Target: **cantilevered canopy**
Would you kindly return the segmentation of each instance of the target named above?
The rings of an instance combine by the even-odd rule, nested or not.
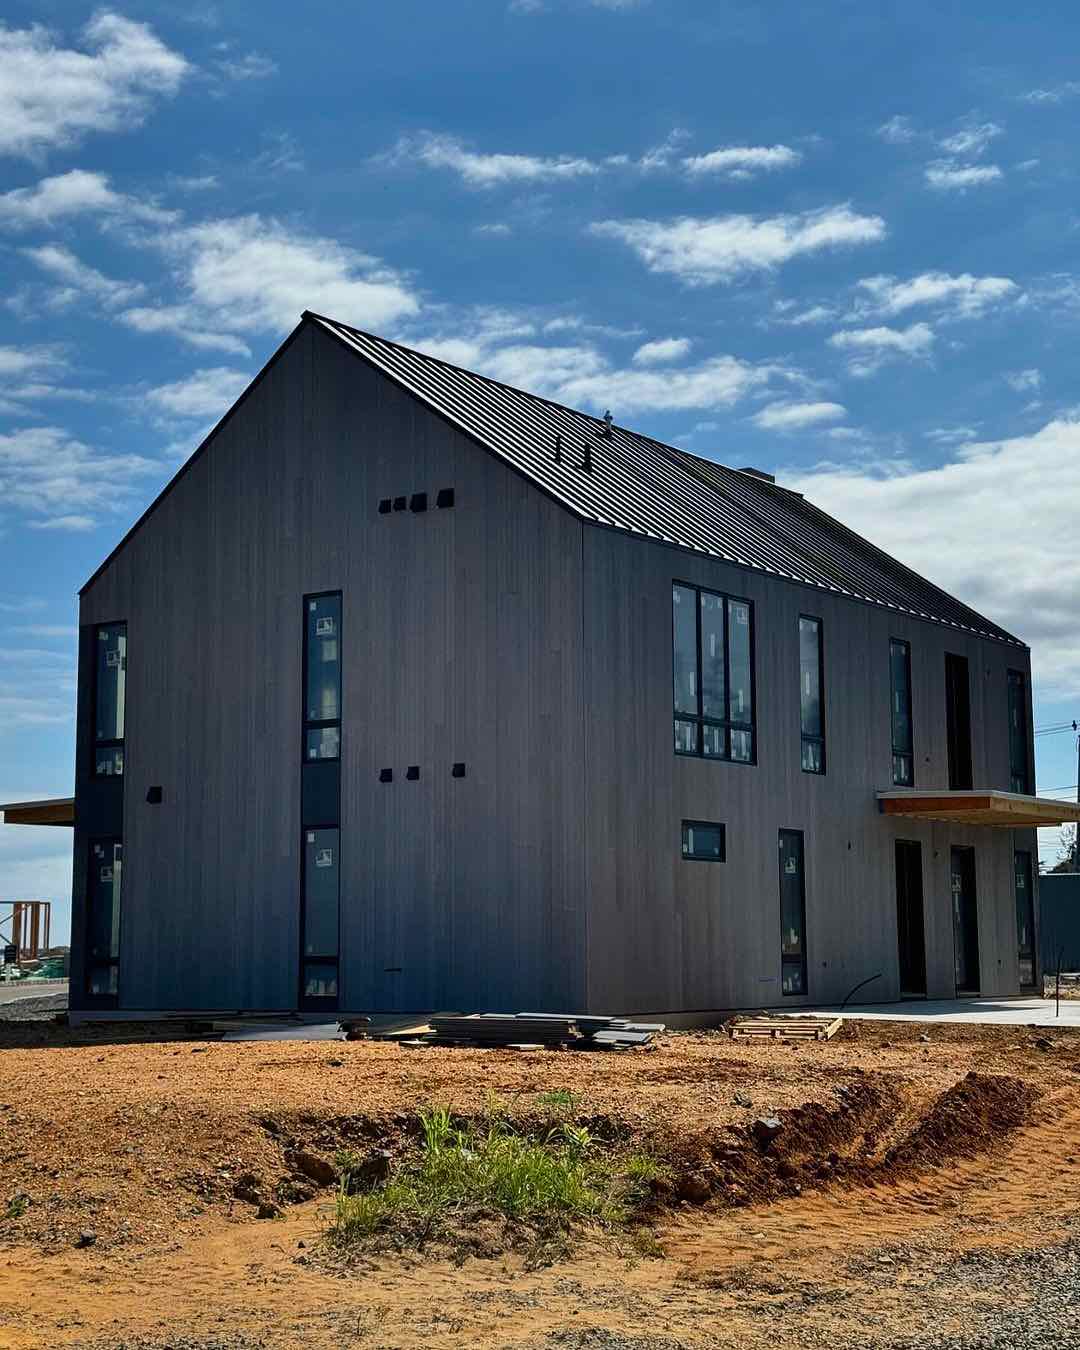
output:
[[[18,803],[0,804],[5,824],[18,824],[68,826],[74,826],[74,798],[62,798]]]
[[[945,790],[921,791],[908,789],[879,792],[877,796],[883,814],[904,817],[1010,829],[1057,825],[1080,821],[1080,804],[1063,803],[1055,800],[994,790]]]

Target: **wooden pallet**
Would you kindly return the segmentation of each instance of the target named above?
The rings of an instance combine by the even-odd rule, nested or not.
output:
[[[756,1018],[729,1023],[727,1029],[732,1040],[766,1039],[771,1040],[830,1040],[844,1023],[842,1017],[817,1017],[778,1016]]]

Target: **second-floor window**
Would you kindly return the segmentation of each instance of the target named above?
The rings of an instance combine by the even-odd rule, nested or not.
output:
[[[897,639],[890,639],[891,699],[892,777],[895,786],[914,786],[911,675],[910,643]]]
[[[754,731],[752,606],[748,601],[676,582],[673,586],[674,746],[676,753],[751,763],[755,757]]]
[[[1008,675],[1008,712],[1010,767],[1010,792],[1026,794],[1031,791],[1028,767],[1028,742],[1026,682],[1023,672],[1009,670]]]
[[[822,628],[821,619],[809,616],[799,616],[800,672],[801,766],[804,772],[825,774],[824,666]]]
[[[341,724],[341,617],[342,603],[341,592],[308,597],[305,602],[304,682],[305,690],[304,717],[304,760],[336,760],[340,758]]]
[[[93,772],[96,777],[122,776],[124,771],[125,708],[127,656],[126,623],[97,626],[94,639],[94,725]]]

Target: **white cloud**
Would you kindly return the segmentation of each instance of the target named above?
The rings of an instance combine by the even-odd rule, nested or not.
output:
[[[675,275],[687,285],[705,285],[729,281],[746,271],[771,269],[795,257],[832,248],[849,247],[878,241],[885,236],[885,222],[878,216],[858,215],[846,204],[810,212],[765,218],[746,215],[732,215],[709,218],[682,217],[667,221],[638,219],[595,222],[589,229],[596,236],[614,238],[628,245],[652,272]]]
[[[475,233],[492,237],[508,237],[512,232],[511,226],[503,222],[492,222],[478,225],[474,229]]]
[[[993,276],[977,277],[968,273],[953,275],[942,272],[926,272],[902,281],[886,274],[862,279],[857,285],[869,299],[875,311],[885,315],[897,315],[917,306],[932,305],[947,306],[957,317],[974,317],[998,302],[1015,297],[1020,289],[1010,278]]]
[[[175,219],[175,213],[163,210],[150,202],[140,201],[115,192],[110,186],[106,175],[80,170],[72,170],[66,173],[42,179],[35,186],[14,189],[0,195],[0,223],[15,228],[49,225],[66,218],[82,215],[107,215],[165,225]]]
[[[93,517],[82,514],[67,514],[53,517],[43,520],[29,520],[27,523],[30,529],[45,531],[72,532],[78,533],[88,532],[96,528],[98,523]]]
[[[419,301],[405,278],[379,261],[328,238],[301,233],[274,220],[252,215],[211,221],[162,234],[161,245],[175,262],[178,279],[186,294],[182,303],[192,307],[192,314],[202,316],[202,330],[235,334],[255,332],[282,333],[293,327],[306,307],[363,327],[383,330],[418,311]]]
[[[993,139],[1003,134],[1003,127],[991,122],[979,124],[970,123],[955,133],[943,139],[939,143],[942,149],[952,156],[969,156],[977,158],[981,156]]]
[[[155,387],[147,391],[145,397],[153,407],[171,416],[183,418],[220,418],[251,382],[251,376],[244,372],[224,367],[216,367],[197,370],[183,380]]]
[[[646,4],[649,0],[588,0],[595,7],[615,11],[628,11]]]
[[[14,514],[39,528],[81,529],[100,520],[101,516],[125,511],[147,478],[162,472],[158,463],[135,454],[111,453],[94,449],[55,425],[21,429],[0,437],[0,514]]]
[[[68,370],[68,362],[62,350],[56,346],[34,345],[24,347],[0,346],[0,411],[13,416],[26,416],[30,405],[44,399],[63,397],[76,398],[89,398],[82,391],[55,383]]]
[[[67,248],[59,245],[45,245],[40,247],[23,249],[23,254],[48,274],[64,284],[67,293],[61,293],[60,299],[66,298],[66,294],[88,296],[109,308],[130,303],[144,293],[145,287],[139,282],[123,282],[110,278],[82,261]]]
[[[1032,435],[965,445],[951,462],[935,468],[872,473],[850,465],[817,472],[789,471],[783,480],[911,566],[1031,644],[1033,665],[1044,695],[1056,691],[1073,698],[1080,686],[1080,629],[1076,621],[1075,597],[1080,590],[1080,553],[1076,548],[1076,497],[1061,486],[1073,481],[1080,452],[1080,420],[1056,419]]]
[[[244,341],[232,334],[211,331],[201,326],[206,323],[206,315],[201,315],[193,305],[162,305],[150,307],[135,307],[124,311],[118,317],[120,321],[138,332],[150,334],[166,334],[177,337],[198,350],[215,350],[243,356],[250,356],[250,349]]]
[[[929,186],[939,190],[963,191],[971,187],[981,186],[1002,179],[1003,173],[999,166],[991,164],[985,165],[965,165],[945,160],[938,160],[927,165],[924,171],[925,180]]]
[[[911,118],[905,115],[895,115],[877,128],[876,134],[882,139],[891,144],[906,144],[916,139],[917,134]]]
[[[448,169],[458,174],[465,183],[472,187],[491,188],[504,183],[558,181],[593,175],[599,172],[599,166],[586,158],[564,155],[549,157],[511,153],[482,153],[468,149],[457,137],[428,132],[401,138],[386,158],[392,163],[407,164],[417,163],[429,168]]]
[[[1034,393],[1040,390],[1043,378],[1040,370],[1035,367],[1007,373],[1005,377],[1006,381],[1015,392],[1022,393]]]
[[[931,429],[924,433],[926,438],[939,444],[952,445],[973,441],[978,434],[977,428],[969,426],[957,426],[955,427],[940,427]]]
[[[277,73],[278,65],[270,58],[253,50],[240,57],[224,57],[215,63],[217,70],[227,79],[238,82],[257,80],[267,78]]]
[[[782,402],[770,404],[763,408],[751,419],[759,428],[766,430],[791,431],[843,419],[847,413],[843,405],[833,402],[819,402],[791,403]]]
[[[819,304],[811,306],[804,310],[798,311],[797,306],[798,302],[791,300],[781,300],[774,303],[773,314],[763,322],[769,324],[798,327],[835,320],[838,316],[836,310],[831,307]]]
[[[1080,82],[1074,81],[1067,81],[1049,88],[1039,88],[1031,90],[1021,96],[1024,101],[1035,104],[1057,104],[1080,95]]]
[[[541,12],[545,7],[544,0],[510,0],[508,7],[509,13],[526,14],[532,14]]]
[[[936,336],[928,324],[920,321],[903,330],[880,326],[864,329],[842,330],[831,335],[828,344],[848,354],[850,373],[861,377],[872,374],[885,362],[894,358],[916,359],[929,357]]]
[[[719,148],[703,155],[685,157],[682,162],[690,176],[718,175],[734,179],[747,179],[761,172],[774,171],[796,166],[804,158],[800,152],[782,144],[771,146],[736,146]]]
[[[52,32],[38,25],[23,30],[0,26],[0,153],[33,156],[53,147],[77,144],[87,133],[132,129],[145,120],[152,98],[172,96],[190,68],[184,58],[164,45],[147,26],[102,10],[88,24],[82,33],[84,51],[61,47]]]
[[[683,337],[652,340],[641,345],[635,352],[632,359],[635,365],[647,365],[660,364],[683,359],[689,352],[692,345],[692,339]]]

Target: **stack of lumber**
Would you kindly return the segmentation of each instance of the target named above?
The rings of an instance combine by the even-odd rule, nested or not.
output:
[[[648,1044],[665,1026],[660,1023],[637,1023],[617,1018],[580,1014],[539,1014],[533,1013],[503,1014],[486,1013],[465,1015],[439,1015],[431,1017],[429,1026],[404,1044],[524,1049],[561,1048],[606,1050],[626,1050]]]
[[[827,1040],[832,1038],[842,1025],[843,1018],[827,1015],[779,1015],[756,1017],[730,1021],[725,1026],[732,1040]]]

